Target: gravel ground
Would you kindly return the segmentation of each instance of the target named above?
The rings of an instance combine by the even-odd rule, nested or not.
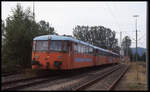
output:
[[[35,86],[22,89],[20,90],[44,90],[42,91],[49,90],[72,90],[70,89],[78,86],[81,84],[82,84],[87,81],[88,78],[89,80],[89,77],[93,78],[93,76],[97,74],[102,72],[103,71],[95,70],[97,71],[92,71],[87,73],[87,72],[80,75],[78,75],[70,77],[69,76],[64,78],[60,78],[62,79],[52,81],[45,83]],[[87,76],[85,76],[86,73]]]
[[[58,79],[59,80],[50,81],[46,83],[45,83],[35,86],[22,89],[20,90],[59,90],[60,88],[60,90],[64,87],[72,84],[77,82],[84,79],[83,78],[82,76],[84,76],[84,78],[85,78],[84,74],[80,74],[82,75],[69,77]]]
[[[146,67],[142,65],[139,65],[138,69],[139,67],[139,73],[138,71],[139,75],[139,79],[137,81],[137,74],[136,63],[132,62],[134,63],[131,63],[131,66],[127,72],[123,77],[118,83],[113,90],[116,91],[131,91],[129,90],[134,91],[145,91],[147,90],[146,77],[147,77],[146,72]],[[141,63],[145,64],[144,62],[139,62],[137,63]]]
[[[17,74],[15,75],[11,75],[6,77],[2,77],[2,83],[5,82],[16,80],[26,78],[28,77],[24,76],[24,74]]]
[[[68,75],[66,76],[68,77],[61,78],[57,80],[52,81],[52,80],[42,83],[34,85],[30,87],[28,87],[21,89],[17,89],[20,90],[39,90],[37,91],[41,90],[45,91],[43,90],[71,90],[71,88],[75,87],[83,83],[84,81],[85,83],[90,76],[93,78],[92,76],[100,72],[99,70],[101,70],[109,68],[110,67],[98,67],[100,68],[96,68],[92,70],[93,69],[85,70],[83,73],[83,71],[81,72],[80,70],[80,74],[78,73],[73,74],[72,76]],[[29,75],[27,76],[24,74],[16,74],[18,75],[13,75],[5,77],[2,77],[2,84],[3,82],[7,82],[9,81],[22,79],[32,77],[34,77]],[[93,71],[88,71],[91,70]],[[66,74],[65,72],[64,75]],[[58,75],[60,76],[59,73]],[[84,75],[86,74],[87,76]],[[51,76],[50,77],[51,79]]]

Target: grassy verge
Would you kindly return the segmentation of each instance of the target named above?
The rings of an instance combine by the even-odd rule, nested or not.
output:
[[[127,74],[126,83],[127,81],[127,86],[129,89],[130,90],[146,90],[147,89],[146,86],[146,80],[147,82],[146,77],[147,79],[146,72],[146,62],[139,62],[135,63],[137,62],[134,62],[130,63],[131,67],[129,72]]]
[[[138,63],[134,62],[128,62],[129,65],[130,63],[130,67],[128,71],[127,72],[119,82],[114,89],[115,90],[137,90],[135,91],[142,90],[147,90],[147,82],[146,78],[147,80],[146,69],[146,62],[136,62]]]

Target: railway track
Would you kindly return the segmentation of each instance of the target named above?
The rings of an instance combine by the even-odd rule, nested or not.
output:
[[[47,80],[49,80],[44,77],[33,77],[31,78],[20,79],[18,80],[10,81],[2,83],[2,90],[14,90],[29,86],[33,85],[37,83],[43,82]]]
[[[34,86],[39,85],[41,83],[42,84],[53,81],[60,79],[62,79],[66,77],[68,77],[68,74],[64,73],[64,75],[61,73],[52,73],[54,74],[49,74],[47,75],[34,77],[26,78],[15,80],[10,81],[6,81],[2,83],[2,90],[18,90]],[[69,76],[71,76],[75,75],[74,74],[73,72],[71,75],[71,72]]]
[[[18,74],[22,72],[14,72],[16,73],[12,72],[8,72],[10,73],[2,73],[2,77],[5,77]]]
[[[98,70],[89,72],[83,73],[80,75],[75,76],[71,77],[71,76],[68,78],[57,80],[56,81],[44,86],[43,84],[43,87],[45,88],[40,88],[37,90],[74,90],[72,89],[76,88],[90,80],[91,80],[97,76],[97,75],[101,75],[105,73],[105,72],[113,69],[117,69],[120,65],[116,65],[114,66],[108,67],[102,70]]]
[[[79,90],[81,89],[76,89],[80,86],[88,82],[86,81],[88,80],[92,80],[93,78],[96,79],[98,75],[103,75],[101,74],[105,75],[104,73],[108,71],[113,70],[109,73],[111,74],[111,73],[120,69],[119,66],[121,67],[123,65],[114,65],[116,66],[107,67],[106,69],[98,70],[96,72],[94,71],[86,73],[87,72],[82,73],[84,72],[79,72],[77,73],[73,72],[73,74],[60,74],[53,76],[50,75],[50,77],[48,76],[35,77],[31,78],[23,79],[12,81],[10,81],[2,83],[2,90],[16,90],[29,88],[33,89],[34,87],[36,88],[36,85],[39,86],[42,84],[46,84],[51,83],[50,87],[53,87],[53,85],[58,86],[61,84],[68,82],[72,83],[69,85],[71,86],[67,86],[61,87],[60,91],[61,90]],[[78,80],[81,79],[80,78],[82,79],[77,83],[78,82],[74,83],[70,81]],[[57,83],[56,81],[60,81],[59,80],[61,81]],[[38,88],[36,89],[34,90],[39,90]],[[50,90],[52,89],[48,89],[46,90]],[[43,87],[45,87],[44,85]],[[62,81],[63,80],[65,81]],[[71,88],[68,88],[69,87]]]
[[[106,71],[104,71],[106,72],[100,75],[101,74],[99,74],[95,76],[92,78],[88,78],[89,81],[86,82],[79,85],[79,86],[72,88],[73,91],[82,90],[112,90],[112,89],[121,78],[125,73],[127,71],[128,67],[129,66],[118,66],[116,67],[112,68],[114,69],[110,69]]]

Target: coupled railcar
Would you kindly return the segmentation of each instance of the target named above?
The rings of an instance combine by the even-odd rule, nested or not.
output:
[[[46,69],[57,70],[55,69],[64,70],[68,70],[80,68],[87,67],[96,66],[104,64],[119,63],[120,61],[119,55],[110,51],[97,47],[82,41],[75,39],[71,37],[62,36],[54,35],[42,35],[44,36],[39,36],[34,38],[33,41],[32,60],[32,69]]]

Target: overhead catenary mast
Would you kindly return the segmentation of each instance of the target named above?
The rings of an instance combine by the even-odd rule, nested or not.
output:
[[[137,17],[139,17],[139,15],[134,15],[132,16],[136,18],[135,22],[136,32],[136,60],[137,72],[137,81],[138,79],[138,67],[137,64],[138,66],[137,61],[137,52],[138,54],[137,49]]]

